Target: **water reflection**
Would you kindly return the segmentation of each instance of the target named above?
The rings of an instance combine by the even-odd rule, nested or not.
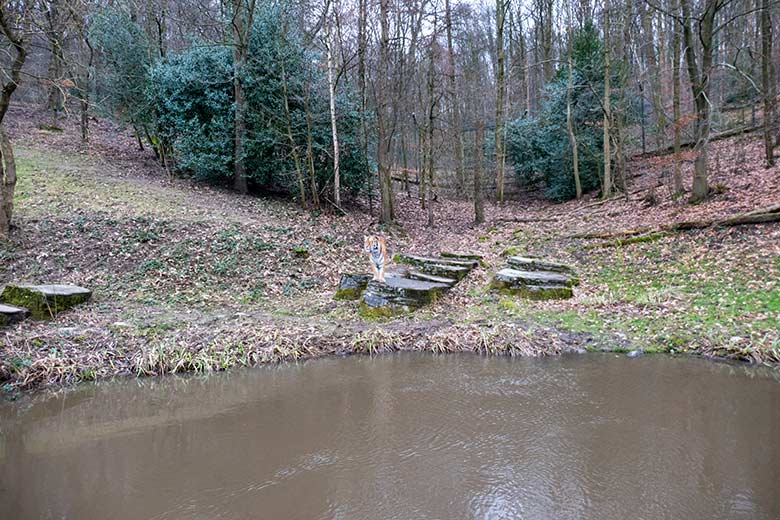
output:
[[[773,371],[665,357],[581,356],[539,360],[405,354],[375,358],[329,359],[202,377],[129,380],[89,386],[0,406],[0,511],[11,512],[10,518],[302,518],[651,518],[688,516],[694,518],[780,518],[780,499],[774,486],[780,479],[780,387]]]

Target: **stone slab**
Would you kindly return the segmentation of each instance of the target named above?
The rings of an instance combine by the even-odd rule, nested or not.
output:
[[[568,265],[558,262],[536,258],[517,256],[511,256],[506,259],[509,266],[518,270],[529,271],[548,271],[571,274],[574,270]]]
[[[465,267],[471,269],[475,268],[479,266],[479,261],[475,259],[455,258],[439,258],[400,253],[396,255],[394,259],[398,262],[413,265],[421,266],[427,264],[436,264],[461,267]]]
[[[0,304],[0,326],[8,325],[22,320],[29,315],[29,311],[24,308],[4,304]]]
[[[79,286],[55,284],[34,285],[24,284],[8,284],[0,295],[0,302],[28,309],[31,315],[37,319],[48,319],[65,310],[90,299],[92,294],[90,290]]]

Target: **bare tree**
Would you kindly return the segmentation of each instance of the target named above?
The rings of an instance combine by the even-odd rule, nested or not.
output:
[[[16,3],[14,7],[3,1],[0,5],[0,31],[9,43],[13,53],[13,58],[8,69],[3,71],[4,78],[0,92],[0,239],[7,239],[10,233],[11,220],[13,215],[13,201],[16,183],[16,168],[12,145],[3,126],[4,118],[8,110],[12,96],[20,82],[22,68],[27,57],[27,46],[30,42],[24,38],[25,25],[29,23],[29,7],[25,2]]]
[[[475,224],[478,225],[484,223],[485,220],[481,181],[483,176],[483,154],[484,132],[484,122],[480,119],[476,121],[475,144],[475,149],[474,168],[473,172]]]
[[[575,184],[575,192],[577,200],[582,197],[582,187],[579,172],[579,152],[577,140],[572,119],[572,109],[571,105],[572,101],[573,79],[573,53],[572,38],[573,34],[571,20],[571,11],[570,4],[567,3],[568,45],[568,68],[567,81],[566,104],[566,117],[567,127],[572,155],[572,167]]]
[[[680,47],[681,43],[681,28],[680,24],[674,23],[673,32],[673,39],[672,43],[673,51],[672,84],[673,91],[674,147],[675,158],[673,176],[673,193],[675,197],[682,195],[684,190],[680,164],[681,136],[681,116],[680,69],[681,51]],[[674,7],[676,13],[679,9],[677,3]]]
[[[762,54],[761,66],[762,70],[762,82],[764,113],[764,131],[763,131],[765,154],[765,162],[767,167],[774,166],[774,143],[771,133],[774,122],[774,74],[772,62],[772,50],[773,46],[772,35],[772,24],[770,15],[769,0],[761,0],[761,26]]]
[[[713,41],[716,16],[727,0],[704,0],[702,12],[697,16],[692,16],[691,0],[681,0],[684,51],[696,114],[694,149],[696,153],[692,189],[690,201],[696,203],[706,198],[709,192],[708,181],[708,155],[710,134],[711,86],[710,77],[713,65]],[[694,25],[695,24],[698,45],[694,38]],[[700,56],[697,56],[697,50],[700,46]]]
[[[460,189],[465,188],[465,175],[463,142],[461,130],[461,123],[459,99],[456,81],[454,50],[452,32],[452,17],[450,0],[445,0],[445,22],[447,42],[447,75],[449,90],[451,121],[451,131],[454,150],[456,171],[456,176]]]
[[[508,0],[496,0],[496,66],[495,75],[496,91],[494,137],[495,147],[496,189],[496,197],[499,203],[504,203],[504,153],[503,147],[504,109],[504,98],[506,89],[504,69],[504,25]]]
[[[377,159],[379,175],[381,204],[380,213],[380,222],[389,223],[395,219],[394,210],[390,162],[390,152],[396,114],[391,109],[388,88],[389,63],[390,59],[389,12],[389,0],[380,0],[380,26],[379,61],[375,89],[375,98],[377,122]]]
[[[336,101],[336,88],[334,74],[334,63],[331,34],[332,18],[336,14],[331,12],[335,10],[332,0],[326,0],[325,11],[325,30],[324,41],[326,50],[327,68],[327,74],[329,97],[329,104],[331,123],[333,151],[333,162],[334,184],[333,190],[334,204],[337,208],[341,208],[340,183],[340,156],[337,126]]]
[[[610,0],[604,0],[603,22],[604,26],[604,81],[603,112],[603,159],[604,163],[603,184],[603,197],[607,198],[611,195],[612,191],[611,152],[611,135],[610,131],[612,119],[611,108],[610,77]]]

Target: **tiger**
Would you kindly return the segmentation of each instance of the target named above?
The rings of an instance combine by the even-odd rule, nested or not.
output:
[[[376,235],[364,236],[364,252],[368,254],[372,269],[374,274],[372,279],[384,283],[385,281],[385,268],[389,260],[387,253],[386,242],[386,238]]]

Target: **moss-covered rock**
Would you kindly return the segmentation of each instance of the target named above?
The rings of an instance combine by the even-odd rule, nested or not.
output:
[[[345,273],[341,275],[338,288],[335,295],[335,299],[348,300],[358,300],[370,281],[372,280],[373,276],[369,274],[363,274]]]
[[[92,294],[90,290],[81,287],[69,285],[12,285],[8,284],[0,295],[0,302],[27,309],[35,319],[48,319],[53,317],[57,314],[74,306],[89,300]]]
[[[9,305],[0,304],[0,326],[10,325],[11,324],[22,320],[30,314],[26,309]]]
[[[363,294],[360,306],[360,313],[365,317],[372,317],[391,316],[408,313],[426,304],[433,302],[440,294],[449,289],[447,284],[412,279],[392,274],[386,278],[386,283],[371,280]]]
[[[568,274],[545,271],[522,271],[510,268],[506,268],[497,272],[491,283],[491,287],[505,293],[536,300],[557,299],[563,299],[573,297],[572,287],[574,281]]]

